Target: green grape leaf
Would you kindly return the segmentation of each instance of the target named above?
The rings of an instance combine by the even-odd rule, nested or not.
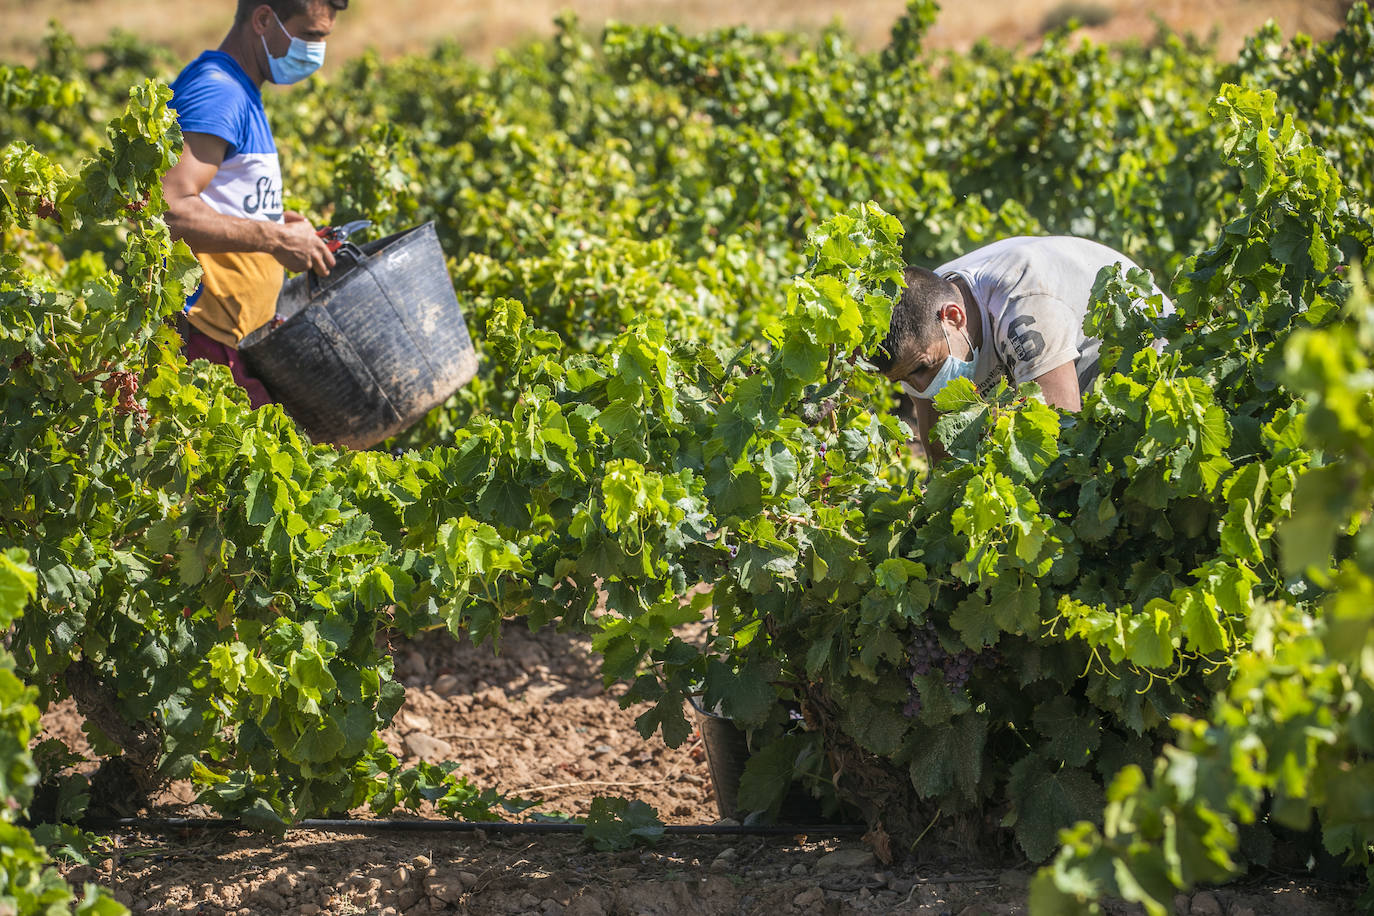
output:
[[[691,734],[692,728],[683,711],[683,698],[680,693],[668,692],[654,706],[639,715],[636,719],[636,727],[640,734],[646,739],[652,736],[655,730],[661,730],[663,740],[670,747],[676,748],[681,746]]]
[[[629,800],[619,797],[596,797],[592,802],[585,824],[583,835],[599,852],[612,852],[630,849],[639,845],[649,846],[658,842],[665,833],[663,823],[653,807],[639,800]]]
[[[1172,666],[1174,661],[1174,651],[1172,630],[1174,606],[1164,599],[1152,599],[1140,612],[1128,614],[1125,624],[1125,656],[1131,663],[1144,667],[1164,669]]]
[[[37,575],[28,562],[27,552],[11,548],[0,553],[0,626],[7,626],[17,617],[21,615],[29,600],[37,594]]]
[[[1044,861],[1057,849],[1059,831],[1081,820],[1092,820],[1101,810],[1105,798],[1102,788],[1087,771],[1074,767],[1056,765],[1036,755],[1028,755],[1012,767],[1008,789],[1009,795],[1013,800],[1014,831],[1018,843],[1032,861]]]
[[[748,660],[737,670],[722,662],[714,659],[708,662],[706,681],[705,706],[718,710],[744,727],[758,727],[763,725],[777,701],[777,696],[762,665]]]
[[[995,644],[1001,632],[994,609],[988,605],[980,592],[973,592],[963,599],[950,617],[950,623],[960,635],[966,646],[976,649]]]
[[[1293,496],[1294,515],[1279,527],[1280,556],[1284,570],[1291,575],[1298,575],[1312,569],[1324,572],[1330,567],[1339,524],[1338,520],[1348,515],[1349,490],[1342,469],[1336,464],[1308,471],[1299,478]]]
[[[1062,761],[1070,766],[1080,767],[1089,765],[1091,755],[1100,748],[1102,737],[1102,723],[1098,716],[1084,712],[1080,704],[1069,698],[1060,696],[1052,699],[1036,708],[1033,718],[1036,729],[1044,740],[1039,751],[1049,759]]]
[[[793,781],[799,759],[805,753],[813,753],[818,736],[812,733],[785,735],[755,751],[749,755],[739,782],[738,805],[741,812],[769,812],[772,817],[776,815]]]
[[[1231,478],[1223,488],[1224,498],[1230,507],[1221,524],[1221,547],[1228,555],[1253,563],[1263,563],[1264,552],[1256,526],[1256,518],[1263,504],[1264,494],[1268,484],[1268,476],[1263,466],[1257,462],[1244,467]]]

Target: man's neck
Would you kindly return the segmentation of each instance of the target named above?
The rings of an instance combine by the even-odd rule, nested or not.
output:
[[[236,61],[248,77],[260,90],[268,75],[263,71],[260,41],[246,24],[242,27],[235,27],[226,35],[217,50],[228,55]],[[259,41],[255,46],[254,40]]]
[[[964,310],[967,317],[967,331],[971,346],[976,349],[982,347],[983,337],[983,318],[981,306],[976,300],[970,288],[962,277],[956,276],[951,279],[963,300]]]

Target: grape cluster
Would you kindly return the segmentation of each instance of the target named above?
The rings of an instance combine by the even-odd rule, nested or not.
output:
[[[902,712],[909,718],[917,717],[923,707],[915,679],[938,672],[952,690],[959,690],[964,688],[976,667],[988,669],[997,667],[1001,660],[1001,653],[994,647],[977,652],[966,648],[951,654],[944,647],[933,624],[928,622],[922,627],[917,629],[908,647],[908,672],[910,680],[910,696]]]
[[[115,371],[103,381],[102,387],[106,395],[117,399],[115,410],[116,415],[122,416],[135,413],[141,426],[147,425],[149,415],[147,409],[137,401],[138,382],[135,374],[125,371]]]
[[[915,638],[908,648],[909,662],[912,674],[918,676],[928,675],[932,669],[937,667],[946,654],[933,627],[928,624],[917,632]]]
[[[61,225],[61,214],[54,202],[46,196],[41,196],[34,210],[34,216],[39,219],[43,219],[50,220]]]
[[[950,688],[959,689],[966,684],[980,655],[966,648],[953,655],[945,650],[933,625],[927,623],[916,635],[909,647],[910,673],[914,676],[925,676],[935,671],[941,672]]]

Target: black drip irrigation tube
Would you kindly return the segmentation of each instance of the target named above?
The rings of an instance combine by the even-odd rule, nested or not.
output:
[[[305,819],[289,826],[288,830],[311,830],[369,835],[374,834],[411,832],[440,833],[538,834],[581,834],[584,824],[553,822],[480,822],[425,819],[370,820],[349,819]],[[793,825],[783,824],[741,825],[702,824],[698,825],[667,825],[663,828],[666,835],[681,836],[789,836],[802,834],[821,837],[859,835],[867,831],[863,825],[837,824]],[[131,831],[164,832],[203,830],[258,830],[236,819],[202,818],[131,818],[85,818],[78,825],[83,829],[95,832]]]

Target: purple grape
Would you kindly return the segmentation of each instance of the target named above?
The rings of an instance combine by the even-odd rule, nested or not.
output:
[[[963,649],[952,655],[943,648],[933,624],[928,622],[917,630],[908,648],[908,673],[911,678],[926,676],[938,671],[951,689],[960,690],[966,686],[976,667],[989,669],[997,667],[1001,661],[1000,651],[992,648],[976,652],[970,649]]]
[[[943,668],[943,672],[947,684],[954,689],[962,689],[971,676],[974,653],[966,649],[957,654],[946,659]]]

